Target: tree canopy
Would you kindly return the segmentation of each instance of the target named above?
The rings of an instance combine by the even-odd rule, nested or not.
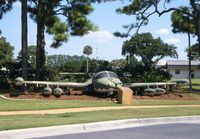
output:
[[[93,10],[90,1],[86,0],[82,1],[83,0],[76,0],[66,1],[58,0],[51,2],[53,1],[46,0],[42,0],[40,1],[33,1],[29,3],[28,10],[31,13],[30,16],[37,24],[39,19],[41,19],[43,23],[46,28],[46,32],[52,35],[53,35],[53,40],[54,40],[51,46],[55,48],[61,46],[62,42],[68,41],[69,35],[76,35],[81,36],[91,30],[95,30],[98,28],[92,24],[90,20],[88,20],[86,16],[92,12]],[[64,17],[65,20],[60,20],[60,17]],[[38,9],[41,8],[38,6],[42,6],[42,9]]]
[[[36,46],[35,45],[31,45],[29,46],[28,47],[28,51],[29,49],[28,54],[28,63],[31,63],[32,68],[34,68],[35,70],[36,64]],[[23,51],[20,51],[17,58],[19,61],[22,61],[22,54],[21,56],[22,52]]]
[[[183,14],[187,17],[191,19],[193,19],[193,21],[195,24],[195,34],[198,38],[199,49],[200,47],[200,5],[199,0],[188,0],[188,5],[186,8],[179,5],[170,5],[170,3],[176,1],[174,0],[130,0],[127,5],[123,7],[116,10],[118,13],[122,14],[131,15],[135,16],[136,22],[129,25],[125,25],[124,28],[127,29],[127,32],[125,33],[116,32],[115,35],[117,36],[126,37],[130,34],[132,30],[136,29],[136,32],[137,34],[141,26],[147,25],[149,21],[151,16],[157,14],[158,16],[162,16],[164,14],[169,13],[172,11],[176,11]],[[190,10],[185,10],[188,9]]]
[[[198,50],[199,50],[198,44],[195,44],[190,47],[191,55],[191,60],[200,60],[199,54]],[[185,49],[187,50],[185,51],[189,53],[189,49]]]
[[[12,9],[12,6],[13,2],[17,1],[15,0],[1,0],[0,3],[0,19],[2,19],[3,15],[4,14]]]
[[[86,0],[66,0],[68,1],[58,0],[53,1],[45,0],[35,1],[32,0],[28,5],[28,11],[31,13],[30,16],[37,24],[37,39],[36,60],[36,79],[38,80],[42,80],[42,77],[45,65],[45,32],[51,35],[53,35],[53,42],[50,47],[57,48],[61,46],[63,42],[67,42],[69,38],[70,35],[77,36],[82,36],[92,30],[92,31],[97,30],[97,27],[92,24],[92,23],[87,17],[93,10],[91,3],[94,1]],[[61,21],[61,17],[63,17],[62,19]]]
[[[149,33],[141,33],[143,34],[138,34],[134,36],[129,40],[125,41],[123,44],[122,51],[122,55],[128,55],[131,57],[135,56],[134,57],[138,56],[141,57],[143,63],[149,68],[150,68],[154,67],[157,63],[157,62],[163,58],[168,56],[173,58],[177,58],[178,56],[176,51],[176,47],[174,45],[170,45],[165,43],[159,38],[154,39],[152,35]]]
[[[85,46],[83,50],[83,54],[87,55],[87,56],[92,54],[92,47],[88,45],[86,46]]]
[[[8,62],[10,62],[13,58],[13,53],[14,47],[12,46],[11,45],[9,42],[7,42],[5,37],[1,36],[1,30],[0,33],[0,69],[1,67],[2,66]]]
[[[180,11],[174,11],[171,16],[172,26],[172,32],[177,33],[186,33],[195,34],[195,30],[197,25],[195,23],[195,19],[193,17],[189,17],[189,16]],[[186,12],[188,12],[186,11],[192,10],[187,7],[181,7],[179,8]]]

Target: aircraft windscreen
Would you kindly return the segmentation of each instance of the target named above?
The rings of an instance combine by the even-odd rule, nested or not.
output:
[[[109,76],[112,78],[118,78],[117,74],[110,72],[109,71]]]
[[[108,77],[108,74],[105,72],[99,74],[94,78],[96,79]]]

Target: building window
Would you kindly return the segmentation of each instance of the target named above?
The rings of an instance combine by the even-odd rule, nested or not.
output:
[[[175,72],[175,74],[180,74],[180,70],[178,69],[176,69]]]

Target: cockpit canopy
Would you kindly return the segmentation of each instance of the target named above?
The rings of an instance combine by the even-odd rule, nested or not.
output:
[[[113,72],[108,71],[105,71],[101,72],[95,75],[94,79],[107,78],[118,78],[117,74],[116,74]]]

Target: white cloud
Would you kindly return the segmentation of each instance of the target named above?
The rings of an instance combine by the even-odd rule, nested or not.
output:
[[[98,42],[107,42],[113,39],[114,38],[113,34],[107,31],[98,31],[96,32],[89,32],[89,34],[88,34],[84,37],[91,39],[92,39]]]
[[[157,29],[156,33],[162,35],[166,35],[170,34],[170,33],[169,29],[165,28],[162,28],[158,30]]]
[[[168,38],[170,39],[165,39],[164,42],[170,44],[176,45],[180,45],[181,44],[181,40],[177,38]]]

